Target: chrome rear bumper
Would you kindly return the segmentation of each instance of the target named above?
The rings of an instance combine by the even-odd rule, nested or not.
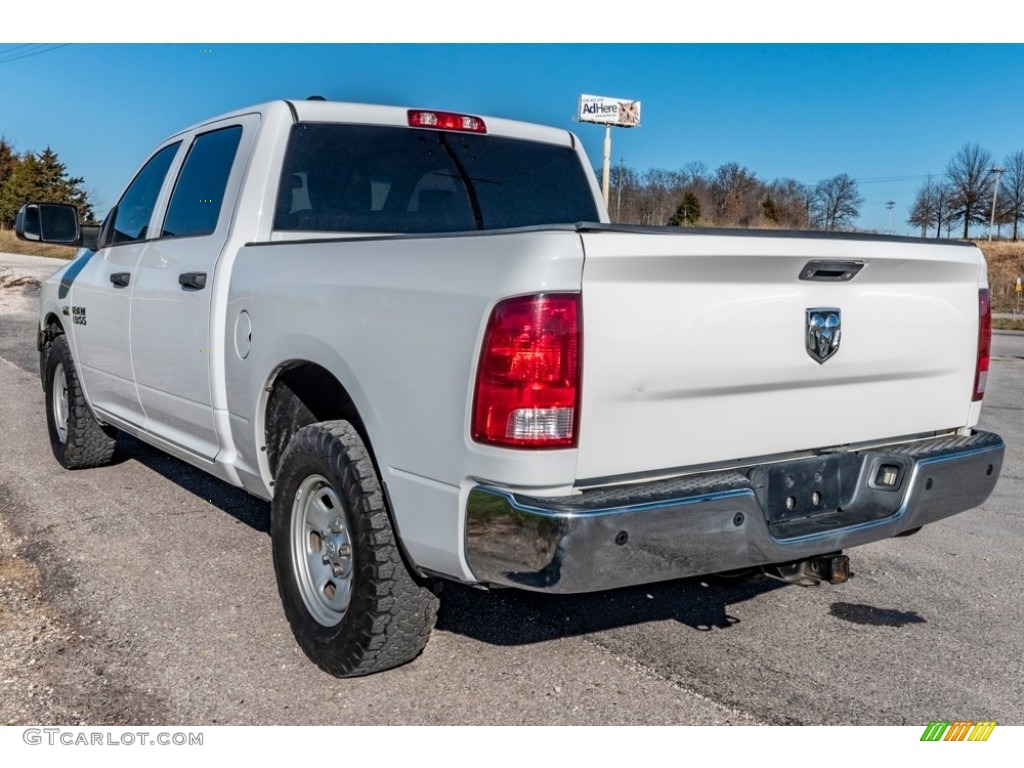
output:
[[[803,559],[889,538],[982,504],[995,487],[1006,446],[997,434],[979,432],[969,436],[941,437],[855,452],[826,454],[814,458],[583,492],[575,496],[552,498],[529,497],[486,486],[477,486],[468,494],[465,554],[472,571],[480,583],[556,593],[587,592]],[[884,484],[895,473],[895,485]]]

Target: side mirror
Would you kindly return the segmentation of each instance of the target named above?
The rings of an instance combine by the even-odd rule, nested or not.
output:
[[[38,210],[36,206],[23,205],[16,214],[15,223],[15,230],[16,236],[20,239],[28,241],[38,241],[40,237]]]
[[[30,203],[23,206],[16,215],[15,232],[18,239],[52,244],[74,246],[78,245],[80,236],[77,209],[71,205],[51,203]]]
[[[101,225],[97,224],[80,224],[80,234],[79,245],[84,248],[93,251],[99,250],[98,242],[101,229]]]

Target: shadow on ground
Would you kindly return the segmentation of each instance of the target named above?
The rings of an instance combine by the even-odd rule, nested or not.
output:
[[[739,620],[728,613],[727,607],[786,585],[763,577],[724,585],[705,579],[688,579],[584,595],[558,596],[511,590],[486,591],[452,583],[444,583],[438,628],[497,645],[520,645],[661,620],[673,620],[699,631],[723,630],[738,624]],[[232,517],[260,532],[269,533],[271,505],[128,436],[121,435],[118,450],[118,459],[136,461]]]
[[[121,433],[118,438],[119,442],[115,461],[134,460],[243,523],[258,531],[270,534],[270,504],[252,496],[245,491],[220,480],[132,437]]]
[[[437,628],[496,645],[520,645],[603,631],[614,628],[665,620],[673,620],[699,631],[725,630],[737,624],[739,620],[727,612],[729,606],[785,586],[782,582],[759,577],[739,584],[720,585],[698,578],[583,595],[546,595],[515,590],[485,591],[455,584],[445,584]]]
[[[894,609],[885,609],[863,604],[836,602],[830,606],[830,615],[855,624],[879,626],[902,627],[911,624],[926,623],[926,619],[914,611],[902,611]]]
[[[612,628],[672,619],[697,631],[723,630],[738,624],[739,620],[727,612],[729,606],[785,586],[780,582],[761,577],[735,583],[721,584],[709,579],[688,579],[584,595],[559,596],[527,592],[513,589],[487,591],[445,582],[437,628],[496,645],[519,645],[602,631]],[[268,534],[270,526],[270,505],[134,438],[122,434],[119,438],[118,461],[134,460],[255,530]]]

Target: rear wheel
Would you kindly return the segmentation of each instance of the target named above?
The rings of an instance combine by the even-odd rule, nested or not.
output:
[[[61,465],[69,469],[96,467],[108,464],[112,460],[116,446],[116,431],[112,428],[103,426],[95,419],[86,401],[66,337],[62,333],[51,341],[45,354],[43,367],[48,431],[52,450]]]
[[[283,454],[275,485],[271,529],[275,569],[283,607],[297,641],[312,661],[334,676],[351,677],[377,672],[411,661],[423,650],[435,622],[438,600],[431,590],[417,581],[404,562],[390,522],[379,480],[367,449],[355,428],[345,420],[308,425],[297,432]]]

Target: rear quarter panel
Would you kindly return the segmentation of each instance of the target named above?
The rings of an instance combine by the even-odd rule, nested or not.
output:
[[[241,466],[254,469],[267,485],[271,479],[262,448],[267,383],[284,364],[305,360],[328,369],[349,392],[366,426],[407,551],[419,566],[463,578],[472,578],[463,560],[462,503],[470,478],[538,490],[571,487],[576,471],[576,450],[528,452],[492,448],[474,443],[468,434],[476,365],[483,330],[494,303],[511,295],[580,290],[583,257],[578,235],[571,229],[460,236],[356,239],[251,246],[241,249],[234,262],[228,303],[225,339],[228,405]],[[252,318],[252,348],[244,359],[234,351],[234,326],[243,310]]]

